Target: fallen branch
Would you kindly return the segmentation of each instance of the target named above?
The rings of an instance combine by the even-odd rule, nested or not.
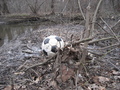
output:
[[[64,47],[72,46],[70,45],[74,46],[78,44],[90,41],[95,37],[90,37],[92,38],[88,38],[81,40],[72,42],[68,42],[68,44]]]
[[[33,51],[29,50],[22,50],[23,53],[33,54],[36,53],[32,50]]]
[[[90,41],[89,44],[97,43],[98,42],[111,39],[115,39],[115,37],[106,37],[108,38],[97,39],[99,40]],[[120,36],[116,36],[119,38]]]
[[[16,71],[18,71],[22,69],[28,62],[29,61],[25,61],[23,64],[18,67]]]
[[[72,46],[82,43],[87,42],[89,43],[87,44],[91,44],[96,43],[98,42],[111,39],[115,39],[115,37],[109,37],[96,40],[92,41],[92,39],[96,36],[88,38],[82,40],[71,42],[72,41],[68,42],[68,43],[65,47],[71,46],[72,44]],[[118,39],[120,36],[116,36]],[[90,42],[88,42],[88,41],[89,41]]]
[[[118,42],[117,44],[113,44],[102,48],[94,48],[95,51],[96,50],[104,50],[110,48],[116,47],[116,46],[120,47],[120,44]],[[93,50],[94,49],[92,49],[86,48],[84,49]],[[83,46],[83,48],[84,48],[84,47]]]
[[[116,43],[118,44],[114,44],[103,48],[98,49],[100,50],[101,49],[102,50],[114,47],[116,46],[120,46],[120,43]]]
[[[47,63],[51,60],[53,60],[50,62],[55,61],[52,59],[56,56],[54,56],[50,58],[44,61],[45,62],[38,63],[29,67],[24,71],[26,71],[31,68],[35,68],[34,67],[43,65]]]

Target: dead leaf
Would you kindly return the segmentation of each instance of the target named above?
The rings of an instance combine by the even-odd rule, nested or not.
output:
[[[34,83],[38,83],[40,80],[41,79],[37,78],[34,80]]]
[[[13,74],[18,75],[22,75],[26,72],[16,72]]]
[[[62,66],[61,71],[62,69],[62,77],[61,77],[63,82],[64,82],[71,78],[74,74],[74,73],[73,69],[71,69],[65,66]]]
[[[12,90],[12,86],[10,85],[9,85],[5,87],[4,90]]]
[[[24,84],[22,87],[18,85],[15,85],[11,86],[13,85],[9,85],[5,87],[4,90],[27,90],[25,89],[26,87]]]
[[[112,73],[115,75],[120,74],[120,72],[118,71],[112,70]]]
[[[120,76],[115,76],[113,77],[117,80],[120,79]]]
[[[99,81],[99,82],[103,83],[109,81],[110,81],[109,78],[104,77],[100,76],[98,77]]]
[[[88,87],[88,90],[93,90],[98,88],[98,85],[94,84],[90,84]]]
[[[57,84],[56,81],[51,81],[50,86],[53,86],[56,90],[60,90],[60,88]]]
[[[106,90],[106,88],[105,87],[99,86],[99,90]]]
[[[99,76],[95,76],[93,79],[93,80],[96,84],[103,83],[109,81],[110,81],[110,79],[105,77]]]
[[[106,88],[95,84],[91,84],[88,86],[88,90],[106,90]]]

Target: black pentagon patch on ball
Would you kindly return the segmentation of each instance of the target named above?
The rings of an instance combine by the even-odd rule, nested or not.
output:
[[[44,49],[43,52],[45,55],[48,55],[46,51]]]
[[[44,40],[44,44],[50,43],[49,42],[49,40],[51,39],[48,38]]]
[[[54,38],[58,41],[62,41],[60,37],[56,37]]]
[[[55,45],[56,46],[52,46],[51,51],[55,53],[57,52],[57,46]]]

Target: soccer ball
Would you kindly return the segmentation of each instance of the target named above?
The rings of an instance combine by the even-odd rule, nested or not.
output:
[[[45,55],[50,56],[51,56],[55,55],[59,48],[60,49],[64,48],[64,43],[63,39],[55,35],[51,35],[47,37],[43,40],[42,45],[42,51],[43,51]]]

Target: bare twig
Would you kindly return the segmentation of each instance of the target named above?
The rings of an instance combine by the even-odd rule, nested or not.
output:
[[[112,65],[114,67],[120,71],[120,68],[118,67],[110,61],[110,57],[108,61],[108,58],[106,61]],[[113,49],[109,51],[104,54],[101,58],[101,59],[105,57],[108,53],[112,52],[114,49]]]
[[[102,50],[110,48],[117,46],[120,46],[120,44],[118,43],[116,44],[112,44],[114,45],[107,46],[103,48],[100,49]]]
[[[63,9],[61,13],[62,13],[62,15],[65,10],[70,0],[68,0]]]
[[[26,46],[29,50],[33,51],[33,49],[27,44]]]
[[[45,0],[39,5],[36,4],[38,4],[38,0],[36,0],[34,4],[36,5],[33,6],[34,5],[30,4],[28,0],[26,0],[27,3],[33,14],[37,14],[39,9],[40,9],[40,8],[44,3],[46,0]]]
[[[34,54],[34,51],[28,50],[22,50],[22,52],[30,54]]]
[[[76,75],[75,83],[76,89],[77,90],[78,90],[78,82],[79,70],[77,70]]]
[[[100,28],[110,35],[113,35],[105,29],[98,23],[96,23]]]
[[[118,67],[110,61],[110,58],[109,60],[107,59],[108,64],[109,63],[118,70],[120,71],[120,68]]]
[[[100,17],[101,19],[106,25],[112,33],[113,35],[118,41],[120,44],[120,40],[119,39],[113,31],[111,27],[105,22],[106,21],[102,19],[104,18]]]
[[[82,10],[80,0],[78,0],[78,3],[80,11],[85,21],[85,16]]]
[[[119,20],[110,28],[113,28],[118,24],[120,23],[120,20]]]
[[[29,67],[24,71],[28,71],[27,70],[34,67],[43,65],[47,63],[51,60],[52,61],[51,62],[55,60],[52,60],[54,57],[52,57],[48,59],[43,62],[39,63]]]
[[[68,43],[65,47],[71,46],[72,44],[72,46],[82,43],[90,41],[95,37],[89,37],[91,38],[87,38],[82,40],[72,42],[68,42]]]
[[[28,61],[25,61],[22,65],[18,67],[16,71],[18,71],[24,67],[26,63],[27,65]]]
[[[38,6],[37,11],[38,11],[43,4],[44,4],[46,0],[45,0]]]
[[[27,3],[33,14],[34,12],[35,14],[34,10],[34,7],[27,1],[29,0],[26,0]]]
[[[60,56],[61,58],[60,54],[60,50],[57,51],[57,56],[55,61],[54,66],[55,69],[59,67],[61,63],[61,61],[60,63],[61,59]]]
[[[114,39],[115,37],[107,37],[107,38],[97,39],[97,40],[91,41],[94,37],[86,38],[87,39],[79,40],[80,41],[68,42],[68,44],[65,47],[71,46],[71,45],[74,46],[74,45],[80,44],[80,43],[85,43],[85,42],[88,42],[88,44],[93,44],[93,43],[96,43],[101,41],[105,41],[105,40]],[[117,36],[119,38],[120,36]],[[88,42],[89,41],[89,42]]]
[[[72,45],[79,44],[77,43],[82,43],[90,41],[94,38],[92,36],[91,38],[87,38],[79,41],[75,41]]]
[[[90,41],[89,44],[98,43],[96,42],[103,41],[111,39],[114,39],[116,37],[106,37],[108,38],[97,39],[99,40]],[[116,36],[119,38],[120,36]]]
[[[120,46],[120,44],[118,42],[117,44],[113,44],[102,48],[96,48],[93,50],[104,50],[109,48],[118,47]],[[85,49],[92,50],[94,49],[87,48]],[[83,48],[85,48],[84,46]]]
[[[96,18],[97,13],[99,8],[102,1],[103,0],[101,0],[99,1],[97,6],[93,17],[91,31],[92,29],[91,33],[93,33],[94,31],[94,29]],[[91,35],[92,35],[93,34],[91,34]]]

